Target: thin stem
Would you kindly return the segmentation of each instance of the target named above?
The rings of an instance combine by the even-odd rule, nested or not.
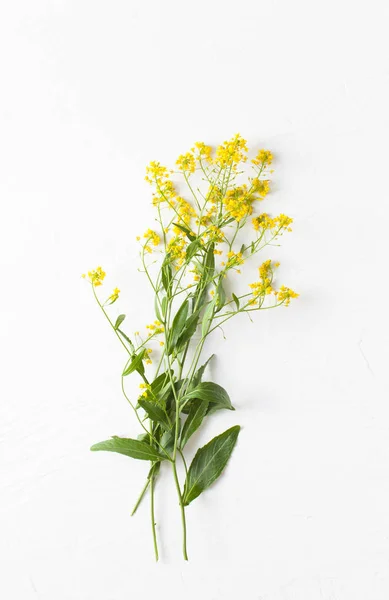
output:
[[[187,549],[187,541],[186,536],[187,538],[186,525],[185,508],[184,506],[180,487],[177,473],[176,464],[174,461],[172,464],[173,473],[177,491],[178,495],[181,512],[181,516],[183,535],[183,552],[184,560],[188,560]]]
[[[152,528],[153,540],[155,556],[156,562],[159,559],[158,548],[156,533],[155,513],[154,506],[154,477],[153,473],[150,480],[151,492],[151,518]]]
[[[131,513],[131,516],[133,516],[136,512],[150,484],[150,479],[147,479],[147,480],[141,492]]]

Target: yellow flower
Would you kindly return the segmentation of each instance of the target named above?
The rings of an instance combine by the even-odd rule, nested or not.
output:
[[[232,251],[231,251],[227,253],[228,262],[227,260],[226,268],[233,268],[243,264],[244,262],[243,256],[241,252],[236,253]]]
[[[93,271],[89,271],[87,275],[92,285],[96,287],[102,285],[102,283],[106,275],[107,274],[103,271],[101,265],[94,270]],[[82,277],[86,279],[86,274],[83,274]]]
[[[215,161],[219,166],[223,168],[228,166],[232,166],[233,170],[236,170],[237,163],[246,161],[246,153],[248,150],[247,145],[247,141],[242,138],[238,132],[231,140],[225,142],[216,148],[216,157]]]
[[[291,298],[296,298],[300,295],[291,289],[285,286],[281,286],[279,291],[275,294],[277,294],[277,299],[279,302],[283,302],[285,306],[289,306]]]
[[[292,230],[290,226],[293,221],[293,219],[281,213],[278,217],[271,218],[268,214],[264,213],[253,218],[252,222],[255,230],[277,230],[276,235],[283,230],[291,232]]]
[[[153,335],[157,335],[162,333],[164,332],[164,328],[162,324],[158,321],[156,321],[152,324],[148,325],[146,325],[146,327],[149,331],[149,336]]]
[[[112,293],[109,297],[108,299],[110,303],[111,304],[115,302],[118,298],[120,293],[120,289],[116,288],[115,287]]]
[[[273,275],[272,263],[270,259],[263,263],[259,268],[259,274],[260,280],[257,282],[248,285],[252,289],[253,298],[250,304],[254,304],[259,297],[263,297],[272,293],[273,289],[272,285]]]
[[[159,235],[154,231],[150,229],[148,229],[144,234],[144,236],[142,236],[148,240],[146,241],[151,241],[154,246],[155,246],[159,245],[160,241],[161,241]]]
[[[223,201],[225,208],[229,215],[239,222],[249,215],[251,215],[253,211],[252,203],[256,199],[254,195],[249,193],[246,185],[245,185],[228,190]]]
[[[212,147],[210,146],[205,145],[204,142],[196,142],[194,146],[194,148],[192,148],[192,152],[196,152],[197,149],[197,157],[199,161],[204,160],[210,163],[212,163],[212,157],[211,155],[212,151]]]
[[[267,165],[267,166],[271,164],[273,160],[273,156],[271,152],[267,150],[262,149],[258,151],[257,155],[252,161],[253,164],[263,166]]]
[[[190,152],[187,153],[179,156],[176,162],[176,165],[178,165],[179,169],[184,172],[194,173],[196,168],[196,163],[194,155]]]
[[[252,186],[253,192],[258,194],[263,198],[269,193],[270,189],[269,180],[261,180],[255,177],[252,181]]]

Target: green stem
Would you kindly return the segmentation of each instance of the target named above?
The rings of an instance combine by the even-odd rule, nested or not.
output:
[[[151,478],[150,482],[151,490],[150,488],[151,494],[151,518],[152,528],[153,540],[155,556],[156,562],[159,559],[158,548],[156,533],[155,513],[154,508],[154,475],[152,475]]]
[[[136,512],[147,490],[150,483],[150,481],[148,478],[141,492],[131,513],[131,516],[133,516]]]
[[[183,533],[183,554],[184,560],[188,560],[187,550],[186,527],[185,507],[184,506],[180,487],[177,472],[176,466],[176,462],[173,462],[172,465],[174,478],[178,495],[181,512],[182,527]]]

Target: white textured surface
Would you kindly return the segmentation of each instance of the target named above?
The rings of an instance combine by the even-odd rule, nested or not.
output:
[[[1,327],[1,565],[0,596],[6,600],[121,600],[138,597],[199,600],[386,600],[389,596],[389,432],[387,278],[387,160],[389,88],[387,25],[388,11],[386,2],[284,0],[224,2],[58,0],[2,2],[0,26],[1,86]],[[163,560],[153,563],[147,504],[133,520],[128,514],[148,467],[123,457],[89,453],[90,444],[114,434],[135,434],[137,430],[118,386],[123,356],[78,274],[101,263],[108,272],[108,284],[123,289],[121,309],[136,330],[152,319],[152,299],[138,269],[135,235],[152,224],[149,190],[143,181],[144,165],[153,158],[168,163],[198,139],[214,144],[238,131],[254,146],[270,147],[277,156],[274,191],[267,208],[294,216],[295,229],[271,255],[281,260],[280,278],[302,294],[293,307],[259,315],[253,325],[243,320],[226,328],[227,342],[216,336],[213,347],[218,356],[211,375],[228,388],[238,411],[213,417],[198,443],[239,421],[244,429],[225,478],[188,509],[190,564],[181,562],[179,518],[170,473],[158,488],[157,515]]]

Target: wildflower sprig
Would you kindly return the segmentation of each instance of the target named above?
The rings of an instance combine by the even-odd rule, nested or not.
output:
[[[106,301],[101,303],[95,288],[102,285],[106,275],[101,266],[84,276],[90,283],[96,300],[127,355],[121,378],[122,391],[134,412],[141,431],[137,438],[113,438],[94,445],[91,450],[106,450],[151,462],[145,485],[133,511],[133,515],[150,487],[151,523],[155,555],[158,560],[158,549],[155,519],[155,484],[163,461],[170,463],[180,508],[183,532],[183,556],[187,560],[186,525],[186,507],[210,486],[225,468],[239,435],[240,427],[236,424],[199,449],[188,468],[184,454],[186,444],[201,426],[207,416],[219,410],[234,410],[228,392],[217,383],[202,380],[211,356],[201,365],[204,345],[209,336],[226,322],[237,315],[288,305],[298,294],[284,285],[277,287],[275,273],[280,264],[269,259],[259,264],[257,281],[247,283],[247,293],[226,292],[226,279],[232,284],[246,263],[285,232],[291,231],[292,219],[284,214],[273,216],[257,208],[270,192],[273,156],[269,150],[260,149],[251,162],[252,174],[242,183],[248,151],[246,140],[237,134],[214,149],[198,141],[189,151],[179,156],[176,163],[177,171],[169,170],[158,162],[153,162],[146,168],[146,180],[153,188],[152,202],[156,210],[157,227],[138,236],[142,269],[150,284],[154,298],[154,314],[143,338],[137,331],[131,338],[121,327],[126,315],[121,315],[114,321],[108,313],[108,307],[119,299],[120,290],[116,287]],[[137,400],[132,401],[126,389],[126,380],[131,374],[140,378]],[[187,194],[178,193],[173,177],[180,176],[186,186]],[[178,461],[184,464],[185,484],[179,482]]]

